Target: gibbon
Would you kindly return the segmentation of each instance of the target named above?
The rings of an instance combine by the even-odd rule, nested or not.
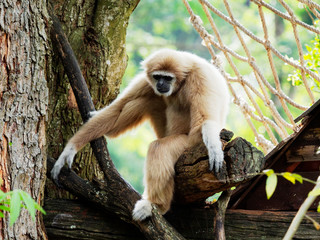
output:
[[[145,166],[144,182],[145,188],[142,199],[136,202],[133,212],[133,219],[141,221],[152,215],[152,204],[156,204],[163,215],[169,210],[174,190],[174,167],[177,160],[184,150],[200,142],[202,138],[208,150],[210,170],[219,171],[223,165],[224,156],[219,135],[221,130],[224,126],[228,109],[229,97],[226,81],[215,67],[203,59],[191,53],[166,49],[163,49],[149,56],[142,64],[144,71],[133,79],[127,88],[111,105],[91,114],[92,116],[69,141],[54,166],[51,172],[53,179],[57,180],[60,170],[66,162],[71,169],[74,156],[85,144],[104,135],[108,137],[115,137],[127,130],[136,126],[145,120],[150,120],[158,139],[151,143],[148,150]]]

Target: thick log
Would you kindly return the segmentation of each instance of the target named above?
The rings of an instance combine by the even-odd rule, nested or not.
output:
[[[189,203],[202,202],[207,198],[215,193],[226,190],[234,186],[236,186],[247,181],[253,177],[263,169],[265,161],[263,153],[253,146],[249,142],[242,138],[238,137],[228,143],[225,143],[224,154],[225,152],[225,162],[221,173],[218,179],[209,168],[207,150],[204,144],[202,143],[184,152],[184,153],[179,159],[176,165],[176,173],[175,182],[176,186],[175,191],[175,201],[181,203]],[[221,133],[221,139],[226,142],[230,136],[230,131],[223,130]]]
[[[67,200],[46,200],[44,207],[48,213],[44,217],[44,221],[47,231],[49,239],[69,240],[98,239],[104,240],[109,239],[131,240],[144,239],[143,235],[135,228],[130,224],[123,222],[115,216],[104,212],[99,209],[82,202]],[[227,210],[225,222],[226,235],[226,239],[231,240],[237,240],[241,239],[256,240],[264,239],[273,240],[278,240],[282,239],[291,221],[296,212],[282,212],[239,210]],[[179,207],[172,210],[166,217],[171,224],[187,239],[213,239],[214,234],[213,225],[214,210],[209,208],[203,209],[196,209]],[[319,239],[319,233],[310,221],[304,219],[294,239],[304,239],[306,240]],[[320,218],[319,214],[315,212],[309,212],[308,215],[319,222]]]

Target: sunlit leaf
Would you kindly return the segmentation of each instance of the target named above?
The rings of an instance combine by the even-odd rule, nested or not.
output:
[[[266,190],[267,198],[270,199],[274,192],[276,188],[277,184],[277,175],[273,173],[274,174],[269,175],[266,181]]]
[[[302,184],[303,182],[303,177],[301,175],[294,173],[293,173],[290,175],[296,179],[296,180]]]
[[[12,226],[19,216],[21,208],[21,201],[19,191],[14,190],[11,195],[10,210],[10,226]]]
[[[4,205],[0,205],[0,210],[6,211],[9,212],[10,210],[10,208],[8,206]]]
[[[35,216],[36,210],[35,206],[36,202],[34,201],[30,195],[25,192],[21,191],[19,191],[19,193],[23,202],[25,203],[26,207],[26,208],[29,212],[33,220],[35,220]]]
[[[264,172],[263,173],[267,175],[268,177],[273,174],[274,174],[274,170],[270,169],[266,169],[262,171]]]
[[[296,180],[294,176],[291,176],[293,175],[289,172],[284,172],[286,173],[282,173],[282,176],[286,179],[294,184],[295,184],[295,180]]]
[[[1,202],[7,197],[7,193],[4,193],[4,192],[0,190],[0,202]]]
[[[35,208],[41,212],[41,213],[45,215],[46,213],[46,212],[39,204],[35,204]]]

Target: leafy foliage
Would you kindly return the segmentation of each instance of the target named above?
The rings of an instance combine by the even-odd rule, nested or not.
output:
[[[306,67],[313,72],[317,74],[319,74],[320,73],[319,68],[320,70],[320,36],[316,35],[315,39],[310,42],[311,46],[307,45],[305,46],[307,50],[307,52],[303,57],[306,63]],[[300,69],[296,69],[293,74],[289,74],[287,80],[291,82],[293,86],[298,86],[302,84],[302,74]],[[312,89],[317,92],[320,92],[320,82],[319,82],[314,79],[308,74],[306,74],[306,76],[307,80],[313,83]],[[318,23],[319,25],[319,21],[317,21]]]
[[[266,185],[266,190],[267,198],[270,199],[274,192],[276,188],[277,184],[277,176],[281,176],[285,178],[287,180],[294,184],[297,181],[302,184],[304,180],[305,181],[315,184],[317,183],[309,179],[305,178],[298,174],[294,173],[287,172],[281,173],[276,173],[271,169],[267,169],[261,172],[267,176]],[[320,189],[313,189],[313,190],[309,192],[308,196],[320,196]],[[320,212],[320,201],[317,208],[317,212]]]
[[[23,208],[27,209],[33,220],[35,222],[35,218],[36,210],[38,210],[44,214],[46,214],[42,207],[33,200],[31,196],[27,193],[21,190],[15,190],[5,193],[4,192],[0,190],[0,210],[3,212],[0,212],[0,217],[4,217],[3,211],[6,211],[10,213],[10,225],[12,226],[18,218],[20,214],[21,210],[21,208]]]

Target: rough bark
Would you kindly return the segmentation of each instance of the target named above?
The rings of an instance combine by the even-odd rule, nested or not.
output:
[[[175,190],[175,198],[178,203],[192,203],[203,202],[208,197],[218,192],[227,190],[233,186],[236,186],[247,181],[253,177],[263,169],[265,161],[263,153],[256,148],[249,142],[242,138],[238,137],[228,143],[226,142],[230,140],[230,132],[225,130],[221,131],[221,138],[225,143],[224,154],[225,152],[225,163],[221,174],[218,179],[209,169],[207,150],[204,144],[202,143],[184,152],[184,153],[179,159],[176,165]]]
[[[48,91],[46,83],[47,45],[46,23],[48,18],[45,1],[40,0],[32,1],[24,0],[20,1],[10,0],[1,0],[0,5],[0,128],[0,174],[1,190],[6,191],[17,189],[21,189],[27,192],[39,203],[43,197],[46,167],[46,153],[45,120],[47,116],[48,98]],[[19,218],[13,227],[9,227],[9,217],[7,213],[4,218],[0,220],[0,239],[46,239],[40,214],[37,214],[35,223],[27,212],[23,210]]]
[[[126,1],[113,1],[109,0],[105,1],[96,0],[82,1],[71,1],[59,0],[57,1],[52,1],[52,11],[59,19],[80,65],[82,73],[89,87],[94,104],[97,109],[108,104],[116,97],[119,92],[119,88],[127,63],[127,58],[125,50],[125,44],[126,30],[128,23],[129,17],[140,0]],[[72,136],[83,123],[78,111],[78,107],[64,70],[55,51],[48,73],[50,95],[48,135],[48,151],[50,156],[58,157],[69,138]],[[103,174],[92,154],[89,144],[78,154],[73,165],[73,169],[82,177],[90,180],[94,178],[103,179]],[[49,183],[47,186],[47,194],[51,197],[56,197],[58,193],[54,189],[53,185]],[[63,194],[65,198],[69,194]]]
[[[44,207],[48,210],[44,220],[48,233],[49,239],[70,240],[96,239],[103,240],[111,239],[132,240],[144,239],[143,235],[135,228],[131,225],[120,220],[116,217],[101,210],[82,202],[66,200],[47,200]],[[278,240],[282,239],[296,212],[281,212],[242,210],[227,210],[225,219],[226,239],[231,240],[238,240],[242,239],[255,240],[267,239],[270,240]],[[209,208],[201,209],[179,207],[168,213],[166,217],[171,224],[188,239],[208,240],[212,240],[214,235],[213,220],[215,214],[214,210]],[[319,239],[319,233],[315,228],[311,222],[305,219],[299,229],[295,237],[297,239],[306,240]],[[320,220],[319,214],[311,211],[308,215],[319,222]]]

